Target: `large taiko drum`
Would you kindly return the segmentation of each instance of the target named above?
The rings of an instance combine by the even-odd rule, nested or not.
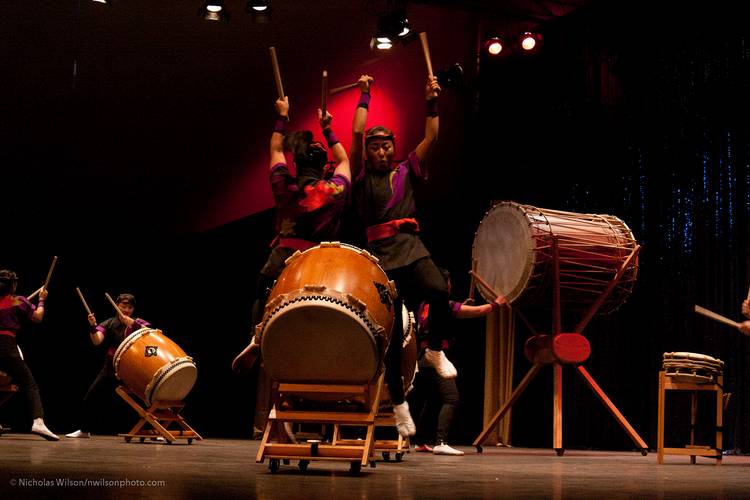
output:
[[[285,382],[362,384],[369,383],[380,373],[390,338],[394,314],[395,287],[372,255],[356,247],[335,242],[325,242],[303,252],[297,252],[286,261],[286,266],[271,291],[264,313],[264,318],[255,333],[260,339],[265,368],[271,378]]]
[[[160,329],[141,328],[125,338],[116,351],[113,360],[116,375],[126,387],[138,395],[149,405],[156,401],[182,401],[192,389],[197,377],[197,368],[192,359],[176,344],[164,335]]]
[[[560,285],[561,306],[566,310],[584,310],[594,303],[625,263],[637,244],[632,232],[622,220],[612,215],[582,214],[545,209],[506,201],[499,203],[489,210],[481,222],[474,239],[473,254],[477,274],[512,303],[528,303],[538,301],[548,290],[554,279],[553,240],[557,239]],[[630,261],[619,282],[605,300],[598,312],[607,313],[618,308],[632,292],[638,271],[637,257]],[[480,286],[480,291],[487,301],[495,299]]]
[[[403,338],[401,349],[401,378],[403,382],[404,392],[405,395],[409,393],[413,387],[413,383],[415,379],[418,368],[418,351],[416,321],[413,313],[409,312],[405,306],[402,306],[402,316]],[[392,405],[387,383],[381,389],[381,406],[387,406]]]

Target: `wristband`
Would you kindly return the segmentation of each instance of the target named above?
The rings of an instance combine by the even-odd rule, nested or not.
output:
[[[89,333],[92,335],[96,333],[97,331],[96,326],[94,325],[89,325]]]
[[[359,101],[357,105],[358,108],[361,107],[368,110],[371,97],[371,96],[369,92],[361,92]]]
[[[40,299],[38,302],[37,308],[41,308],[44,307],[45,303],[45,301],[44,299]]]
[[[323,128],[323,134],[327,142],[329,148],[331,148],[336,144],[340,142],[339,140],[333,131],[329,128],[325,128],[324,130]]]
[[[288,116],[277,115],[273,131],[279,133],[283,135],[286,133],[286,125],[289,119]]]
[[[434,117],[438,116],[438,98],[433,98],[426,101],[426,117]]]

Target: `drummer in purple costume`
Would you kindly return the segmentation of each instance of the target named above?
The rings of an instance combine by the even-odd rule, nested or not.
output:
[[[69,438],[90,438],[90,430],[98,415],[94,404],[97,399],[108,394],[112,394],[118,385],[113,360],[116,350],[129,335],[140,329],[149,327],[150,323],[140,318],[133,318],[135,303],[135,297],[128,293],[122,293],[116,298],[115,302],[119,310],[119,315],[107,319],[98,325],[94,313],[88,315],[90,340],[96,346],[103,345],[105,352],[104,364],[85,395],[83,400],[81,420],[82,427],[78,430],[65,435]]]
[[[410,301],[412,309],[424,299],[430,304],[430,336],[424,358],[444,378],[456,377],[456,369],[442,351],[442,340],[446,337],[445,326],[450,318],[447,284],[418,236],[419,226],[414,216],[416,209],[411,185],[427,179],[425,160],[437,139],[439,124],[437,100],[440,89],[436,77],[429,79],[426,88],[426,121],[424,138],[402,163],[394,164],[395,140],[393,133],[385,127],[378,126],[365,130],[370,100],[370,85],[373,78],[364,74],[359,80],[361,95],[354,115],[352,144],[350,153],[354,172],[353,194],[358,214],[367,231],[368,248],[377,258],[389,277],[395,281],[401,298]],[[403,395],[400,373],[400,349],[389,349],[386,358],[386,379],[393,402],[397,429],[401,435],[414,435],[415,428]],[[401,346],[401,305],[395,307],[394,333],[390,346]]]
[[[38,323],[42,321],[45,310],[44,304],[48,294],[47,290],[43,288],[40,292],[40,298],[37,307],[32,304],[23,296],[15,295],[18,279],[16,273],[10,270],[0,270],[0,369],[6,372],[12,377],[12,381],[19,386],[21,391],[26,397],[30,415],[33,420],[31,432],[51,441],[56,441],[60,438],[50,431],[46,426],[43,420],[43,409],[38,387],[32,374],[22,357],[16,341],[16,336],[27,321]]]
[[[262,319],[266,300],[275,281],[284,269],[286,259],[298,250],[303,251],[315,246],[322,241],[332,241],[337,239],[343,210],[348,200],[351,181],[349,160],[345,150],[331,128],[332,117],[328,112],[324,117],[318,109],[318,119],[335,164],[333,176],[329,179],[324,179],[324,168],[327,162],[327,151],[321,143],[314,141],[311,131],[298,131],[286,134],[289,108],[288,97],[276,101],[277,118],[270,142],[270,182],[277,209],[276,224],[278,235],[270,255],[259,276],[252,313],[252,325],[258,325]],[[250,369],[259,355],[259,342],[254,335],[250,343],[232,362],[232,369],[238,372]],[[269,401],[266,388],[259,386],[256,404],[256,432],[261,430],[267,418]],[[290,173],[286,163],[285,150],[292,153],[297,173],[296,177]],[[261,373],[261,380],[266,377]]]

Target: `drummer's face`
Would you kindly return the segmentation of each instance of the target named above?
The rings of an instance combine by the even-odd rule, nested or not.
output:
[[[379,139],[375,138],[368,140],[366,148],[367,158],[374,169],[379,170],[386,170],[390,169],[390,165],[394,154],[394,144],[392,140],[388,139]]]
[[[130,317],[132,314],[134,310],[134,306],[129,303],[130,302],[124,302],[124,301],[117,304],[118,307],[124,316]]]

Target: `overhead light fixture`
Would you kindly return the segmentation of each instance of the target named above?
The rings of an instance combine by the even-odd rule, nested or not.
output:
[[[271,10],[270,1],[266,0],[248,0],[246,4],[246,12],[250,14],[252,22],[257,23],[268,23],[271,19]]]
[[[498,36],[494,36],[487,39],[484,45],[485,51],[491,56],[498,56],[503,50],[504,46],[502,41]]]
[[[378,17],[377,28],[377,33],[371,40],[371,48],[377,48],[381,50],[391,49],[393,45],[398,42],[406,44],[417,37],[411,28],[404,8],[398,8],[381,15]]]
[[[228,21],[229,13],[227,9],[225,8],[223,0],[205,0],[202,6],[199,10],[198,14],[207,20],[214,21]]]

